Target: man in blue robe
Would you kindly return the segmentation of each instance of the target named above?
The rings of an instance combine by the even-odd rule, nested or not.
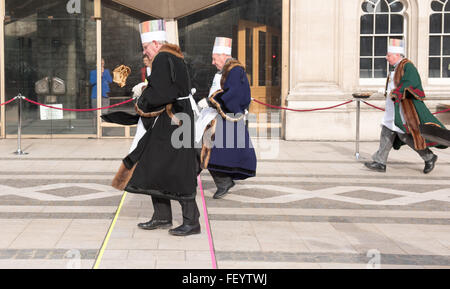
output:
[[[212,124],[210,128],[214,135],[214,143],[211,149],[203,149],[201,157],[202,167],[207,168],[212,176],[217,187],[217,191],[214,196],[215,199],[222,199],[235,185],[235,181],[250,178],[256,176],[257,158],[244,119],[245,114],[248,109],[251,102],[251,95],[250,86],[244,66],[231,57],[231,39],[227,38],[217,38],[212,56],[213,60],[212,64],[216,66],[221,75],[220,79],[215,79],[216,86],[213,83],[212,94],[209,98],[209,102],[210,106],[216,109],[219,114]]]

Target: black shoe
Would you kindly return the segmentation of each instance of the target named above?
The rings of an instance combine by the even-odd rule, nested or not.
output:
[[[173,226],[171,221],[152,220],[147,223],[144,223],[138,224],[139,229],[148,230],[165,229],[170,228]]]
[[[424,174],[428,174],[432,172],[434,170],[436,162],[437,162],[438,159],[439,158],[435,155],[431,161],[427,162],[425,162]]]
[[[183,225],[177,228],[170,230],[169,229],[169,234],[173,235],[174,236],[181,236],[181,237],[199,234],[201,233],[201,229],[200,224],[193,226],[187,225]]]
[[[216,199],[221,199],[226,195],[228,194],[230,189],[234,187],[235,185],[234,181],[232,181],[227,187],[223,188],[219,188],[216,193],[215,193],[213,198]]]
[[[365,166],[371,170],[378,172],[385,173],[386,171],[386,165],[384,165],[380,163],[374,162],[370,162],[372,163],[367,162],[366,164],[365,162]]]

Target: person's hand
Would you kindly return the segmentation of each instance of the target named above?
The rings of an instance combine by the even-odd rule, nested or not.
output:
[[[133,90],[133,97],[136,98],[140,98],[140,97],[145,89],[146,89],[147,85],[147,83],[143,82],[133,87],[132,92]]]
[[[202,99],[200,102],[199,100],[198,106],[203,109],[207,108],[209,107],[208,102],[206,98]]]

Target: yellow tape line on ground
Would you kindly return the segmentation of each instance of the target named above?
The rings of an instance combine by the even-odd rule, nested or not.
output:
[[[98,269],[100,265],[101,261],[107,246],[111,235],[114,229],[116,223],[119,216],[124,203],[125,199],[127,195],[127,191],[126,193],[125,191],[121,201],[115,216],[109,230],[107,235],[104,241],[101,249],[96,261],[93,269]]]

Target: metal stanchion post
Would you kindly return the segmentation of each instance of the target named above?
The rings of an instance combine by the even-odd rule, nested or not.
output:
[[[359,160],[360,158],[360,121],[361,99],[356,99],[357,101],[356,121],[356,159]]]
[[[19,101],[18,106],[18,148],[16,152],[14,152],[14,154],[19,155],[27,155],[29,154],[21,150],[21,143],[22,125],[22,102],[24,98],[24,96],[23,96],[19,93],[20,94],[16,97]]]
[[[361,159],[360,158],[360,127],[361,107],[361,101],[363,101],[363,99],[367,99],[374,93],[368,92],[359,92],[353,94],[354,100],[355,100],[357,104],[356,117],[356,151],[355,155],[357,160]]]

